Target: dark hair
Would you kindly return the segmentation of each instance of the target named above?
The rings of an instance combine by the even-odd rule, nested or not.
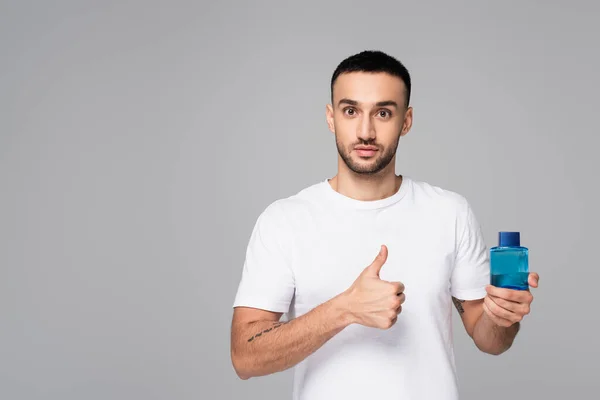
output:
[[[331,84],[330,88],[332,101],[333,101],[333,86],[339,75],[352,72],[384,72],[401,79],[404,83],[406,87],[406,105],[409,105],[411,90],[411,80],[409,72],[403,64],[395,58],[381,51],[371,50],[366,50],[351,56],[343,60],[336,68],[331,79]]]

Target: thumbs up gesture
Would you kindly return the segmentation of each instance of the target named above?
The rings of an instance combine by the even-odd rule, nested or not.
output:
[[[404,285],[400,282],[389,282],[380,279],[380,272],[387,259],[388,251],[387,247],[383,245],[379,253],[370,265],[366,267],[350,287],[345,291],[348,299],[348,304],[352,318],[352,322],[371,327],[382,329],[389,329],[396,323],[398,315],[401,311],[405,299],[404,290]]]

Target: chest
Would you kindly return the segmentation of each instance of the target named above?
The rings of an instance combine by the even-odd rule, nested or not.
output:
[[[417,213],[400,216],[383,213],[361,217],[347,218],[333,214],[320,222],[306,223],[298,229],[295,244],[293,267],[296,285],[295,302],[296,309],[301,314],[330,299],[348,288],[358,276],[375,258],[381,245],[388,246],[388,257],[381,270],[380,278],[389,281],[401,281],[405,286],[406,297],[426,307],[435,307],[448,301],[449,295],[450,278],[454,261],[455,238],[453,229],[446,222],[435,217]]]

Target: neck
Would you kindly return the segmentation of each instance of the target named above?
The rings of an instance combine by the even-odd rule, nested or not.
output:
[[[372,201],[384,199],[393,196],[399,189],[402,182],[402,176],[395,173],[392,162],[391,164],[392,168],[386,168],[379,173],[374,175],[364,174],[358,174],[348,169],[339,169],[338,174],[329,180],[331,187],[339,193],[351,198],[362,201]]]

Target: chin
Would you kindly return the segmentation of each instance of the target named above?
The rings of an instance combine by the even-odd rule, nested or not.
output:
[[[379,170],[373,167],[369,168],[365,168],[363,165],[362,168],[351,168],[355,173],[363,175],[368,175],[377,173]]]

